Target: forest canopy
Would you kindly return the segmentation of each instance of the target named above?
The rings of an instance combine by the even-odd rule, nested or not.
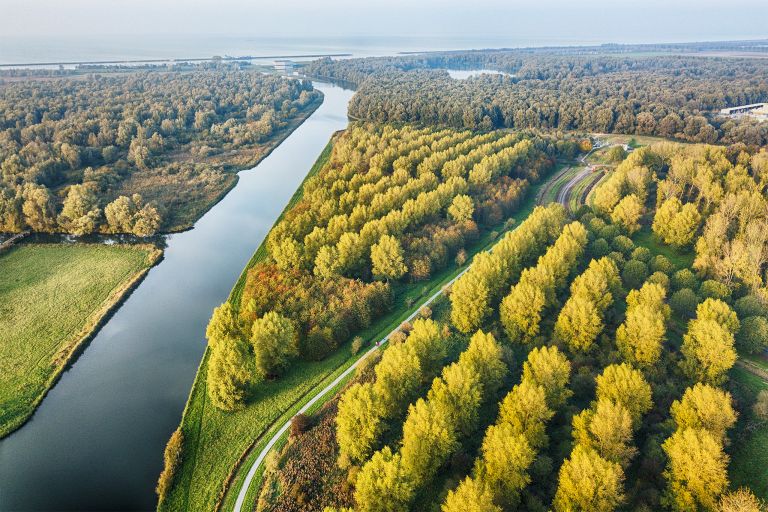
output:
[[[768,141],[768,124],[746,119],[735,120],[718,116],[719,108],[768,101],[768,62],[764,59],[715,58],[665,55],[630,56],[609,54],[599,48],[592,53],[549,49],[545,50],[498,50],[439,53],[408,56],[337,60],[325,59],[313,62],[308,68],[308,74],[353,82],[359,87],[350,105],[350,114],[358,118],[382,122],[418,122],[468,128],[556,129],[660,136],[694,142],[764,144]],[[489,69],[501,71],[506,75],[482,75],[463,80],[452,79],[445,69]]]
[[[227,68],[206,70],[202,68],[187,72],[138,72],[50,79],[9,81],[0,85],[0,232],[36,231],[84,234],[94,232],[133,233],[142,236],[191,225],[202,212],[232,186],[237,177],[230,171],[256,161],[279,131],[301,116],[321,97],[309,82]]]

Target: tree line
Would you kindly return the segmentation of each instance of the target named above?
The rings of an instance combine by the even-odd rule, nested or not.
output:
[[[266,237],[267,256],[248,271],[238,309],[227,302],[214,312],[208,332],[211,355],[208,367],[208,393],[214,404],[227,411],[247,405],[249,393],[263,380],[280,377],[296,357],[312,360],[322,359],[387,311],[392,303],[392,287],[401,282],[420,282],[450,264],[464,264],[469,247],[478,239],[481,230],[490,230],[513,212],[532,184],[553,166],[556,156],[576,152],[576,143],[525,133],[478,133],[406,126],[354,124],[335,142],[328,162],[302,185],[301,199],[287,211]],[[376,386],[357,390],[359,402],[388,394]],[[343,449],[350,459],[358,458],[369,449]],[[280,327],[261,332],[265,320]],[[377,422],[386,422],[387,412]],[[371,447],[376,436],[370,433]],[[405,356],[397,360],[405,364]]]
[[[559,48],[536,52],[516,50],[434,54],[415,56],[316,61],[309,66],[309,73],[350,81],[359,86],[349,108],[350,114],[358,118],[382,122],[413,122],[490,130],[495,128],[575,130],[661,136],[694,142],[761,145],[768,141],[768,125],[747,118],[736,120],[719,116],[719,108],[768,101],[767,68],[763,59],[722,59],[675,56],[619,56],[597,50],[591,54],[572,54]],[[512,76],[483,75],[464,80],[453,80],[443,68],[501,70]]]

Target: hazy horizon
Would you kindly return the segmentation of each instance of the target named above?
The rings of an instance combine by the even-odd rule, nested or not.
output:
[[[636,2],[589,0],[575,3],[564,0],[539,0],[533,5],[513,1],[479,0],[470,3],[458,0],[422,0],[417,3],[400,0],[372,0],[363,4],[349,0],[327,0],[321,3],[304,0],[285,0],[278,5],[266,5],[245,0],[220,0],[214,3],[197,0],[67,0],[6,0],[0,12],[0,33],[5,38],[57,38],[152,35],[217,37],[222,36],[283,38],[368,37],[398,37],[476,39],[548,40],[629,43],[761,39],[768,37],[768,13],[763,0],[734,0],[727,5],[715,0],[647,0],[639,7]]]

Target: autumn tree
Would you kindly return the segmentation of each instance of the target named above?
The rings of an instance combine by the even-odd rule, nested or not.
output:
[[[554,346],[535,348],[530,352],[523,366],[523,373],[522,380],[541,387],[545,390],[547,406],[554,410],[562,406],[573,393],[567,387],[570,379],[571,365],[567,358]]]
[[[447,211],[450,218],[457,222],[462,222],[471,220],[475,209],[474,202],[471,197],[463,194],[455,196]]]
[[[609,512],[618,508],[625,500],[623,488],[624,473],[619,464],[605,460],[593,450],[578,444],[571,454],[570,458],[565,461],[559,470],[558,485],[553,504],[554,510],[558,512]]]
[[[596,377],[596,396],[598,401],[605,399],[624,406],[630,413],[634,425],[639,425],[642,416],[652,408],[652,397],[651,388],[641,373],[625,363],[619,365],[615,364],[606,367],[602,374]]]
[[[502,512],[502,508],[495,504],[493,500],[493,495],[486,485],[481,480],[466,477],[458,486],[455,490],[449,491],[445,501],[441,508],[442,512]]]
[[[517,504],[521,490],[530,483],[528,470],[535,457],[535,452],[528,442],[524,434],[520,433],[509,423],[501,423],[489,427],[483,439],[481,450],[482,456],[478,460],[477,471],[477,478],[488,485],[494,497],[494,502],[509,507]]]
[[[687,428],[677,431],[663,443],[662,447],[668,458],[667,470],[663,473],[668,485],[662,502],[670,508],[677,511],[702,510],[716,510],[719,497],[728,488],[728,478],[727,471],[728,457],[723,451],[722,445],[715,435],[706,430]]]
[[[719,504],[718,512],[766,512],[768,505],[762,500],[756,497],[748,488],[740,487],[739,489],[725,493],[721,497]]]
[[[611,218],[612,222],[622,227],[627,233],[632,234],[637,231],[640,227],[639,221],[643,213],[643,205],[640,199],[634,194],[630,194],[619,201],[611,213]]]
[[[603,458],[609,461],[617,463],[626,468],[637,451],[632,444],[633,432],[632,419],[628,410],[621,404],[605,399],[600,399],[592,408],[584,410],[573,418],[573,433],[574,441],[581,446],[592,449]]]
[[[388,235],[384,235],[380,238],[379,242],[371,247],[371,257],[373,274],[378,277],[386,279],[398,279],[404,275],[407,271],[407,267],[404,262],[403,251],[399,242],[395,237]]]
[[[684,358],[681,362],[681,367],[689,378],[702,382],[716,385],[725,381],[727,372],[733,365],[738,357],[734,348],[734,336],[727,325],[719,322],[711,316],[706,316],[712,311],[705,309],[701,310],[701,304],[698,309],[697,318],[689,322],[688,330],[684,336],[681,351]],[[699,318],[701,311],[705,314],[704,319]]]
[[[679,247],[689,246],[693,241],[701,221],[701,216],[695,204],[687,202],[684,206],[677,197],[671,197],[663,202],[658,208],[654,218],[652,228],[655,234],[659,236],[665,243]]]
[[[248,391],[253,382],[252,357],[248,348],[247,343],[237,338],[228,337],[218,341],[211,349],[211,354],[208,362],[207,379],[207,384],[206,388],[210,399],[214,406],[225,411],[230,411],[238,409],[244,406]]]
[[[366,460],[372,454],[381,431],[381,415],[378,409],[378,401],[372,383],[356,383],[343,393],[339,402],[336,420],[336,437],[339,447],[339,458],[344,466],[348,461],[360,463]]]
[[[625,320],[616,331],[616,344],[625,361],[641,368],[649,368],[658,362],[666,336],[666,321],[670,313],[670,308],[665,304],[666,288],[656,283],[646,282],[640,290],[632,290],[627,298],[628,307]]]
[[[554,415],[554,411],[547,405],[545,388],[526,379],[524,379],[505,396],[500,406],[498,424],[509,424],[516,434],[522,434],[531,447],[538,449],[546,445],[547,441],[546,429],[546,423]]]
[[[687,388],[681,400],[675,400],[672,405],[670,411],[678,430],[691,429],[704,429],[713,434],[717,439],[725,440],[727,430],[735,424],[737,416],[733,408],[730,394],[715,387],[697,382],[693,387]]]
[[[297,340],[293,323],[287,318],[276,312],[268,312],[252,324],[251,339],[255,356],[256,369],[265,377],[279,376],[288,366],[290,359],[298,354]]]
[[[392,452],[388,446],[377,452],[373,456],[362,468],[357,477],[355,487],[355,500],[358,512],[406,512],[414,491],[414,487],[402,462],[400,454]]]

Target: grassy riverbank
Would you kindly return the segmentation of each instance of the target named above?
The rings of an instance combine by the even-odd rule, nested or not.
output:
[[[169,495],[158,507],[162,511],[205,510],[229,510],[237,493],[226,491],[232,481],[232,492],[238,489],[252,460],[277,429],[310,399],[315,391],[325,386],[363,354],[352,356],[348,342],[324,361],[316,362],[297,361],[281,379],[262,385],[259,396],[254,399],[242,410],[232,413],[225,413],[213,407],[208,400],[205,385],[207,366],[207,354],[199,368],[181,424],[185,440],[181,465]],[[367,341],[379,340],[395,328],[420,304],[466,267],[451,265],[427,281],[413,284],[397,284],[393,286],[394,306],[391,312],[380,319],[360,335]],[[537,192],[540,184],[528,191],[527,198],[513,217],[518,221],[527,217],[535,205]],[[479,240],[468,251],[470,256],[489,247],[496,240],[498,233],[484,229]],[[328,159],[331,148],[329,144],[317,160],[309,175],[316,173]],[[266,247],[262,243],[245,270],[266,256]],[[242,276],[234,288],[230,300],[238,304],[244,280]],[[300,187],[286,208],[296,203],[302,197]]]
[[[0,437],[4,437],[22,425],[31,415],[68,363],[94,334],[127,293],[137,285],[152,265],[158,261],[163,252],[151,246],[134,246],[21,244],[0,255],[0,347]]]

